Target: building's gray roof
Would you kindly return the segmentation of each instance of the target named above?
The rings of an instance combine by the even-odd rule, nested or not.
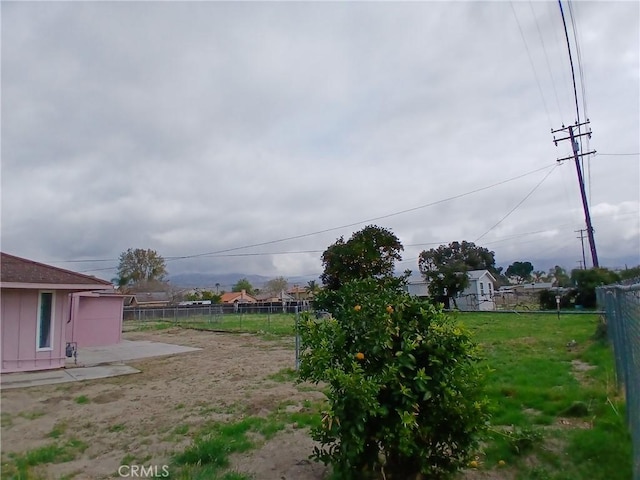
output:
[[[1,252],[0,253],[0,279],[1,283],[34,284],[67,285],[81,285],[94,286],[99,285],[112,287],[111,282],[94,277],[48,265]]]
[[[482,270],[476,270],[468,271],[467,274],[470,279],[476,280],[480,278],[484,275],[489,275],[495,282],[495,279],[491,273],[488,270],[484,269]]]

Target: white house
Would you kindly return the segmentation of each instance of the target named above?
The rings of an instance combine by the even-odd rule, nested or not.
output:
[[[458,307],[461,311],[484,311],[495,310],[494,291],[494,285],[496,280],[488,270],[474,270],[467,272],[469,283],[465,290],[457,295],[455,300]]]
[[[467,272],[469,279],[469,283],[465,290],[457,295],[455,299],[458,309],[465,311],[476,311],[495,310],[496,307],[494,299],[495,291],[494,287],[496,280],[488,270],[476,270]],[[412,277],[409,281],[406,287],[407,292],[411,295],[419,297],[429,297],[429,282],[422,278]],[[453,302],[451,306],[453,309]]]
[[[410,295],[425,298],[430,296],[428,288],[429,284],[430,283],[421,277],[411,277],[406,285],[405,289]]]

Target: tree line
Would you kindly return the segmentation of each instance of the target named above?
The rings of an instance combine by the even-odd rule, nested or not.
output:
[[[157,251],[151,249],[131,248],[120,254],[117,275],[112,281],[122,293],[134,293],[146,291],[162,291],[168,288],[166,261]],[[288,280],[280,276],[266,282],[261,288],[255,288],[247,278],[240,278],[231,288],[231,292],[238,292],[245,291],[248,295],[269,294],[275,296],[280,295],[282,291],[288,290]],[[220,283],[215,283],[216,291],[197,289],[185,295],[184,299],[190,301],[209,300],[213,303],[220,303],[225,290],[220,288]],[[305,287],[305,291],[312,296],[318,292],[321,286],[314,280],[310,280]]]
[[[448,244],[422,251],[418,259],[418,269],[422,277],[428,282],[430,295],[437,300],[454,299],[469,286],[468,271],[487,270],[497,279],[497,286],[535,282],[550,282],[555,287],[568,288],[566,302],[574,302],[589,308],[595,306],[595,288],[600,285],[615,283],[627,279],[640,277],[640,265],[617,272],[605,268],[573,269],[570,273],[558,264],[546,273],[535,269],[530,261],[515,261],[505,269],[496,266],[495,253],[485,248],[466,241],[455,241]],[[398,284],[407,283],[411,271],[407,270],[398,276],[395,270],[396,261],[400,261],[404,248],[398,237],[390,230],[373,224],[354,233],[347,241],[341,236],[323,252],[321,258],[324,270],[320,278],[323,288],[336,290],[344,283],[354,278],[394,279]],[[165,289],[168,283],[166,279],[167,272],[165,259],[153,249],[130,248],[120,255],[117,276],[113,281],[121,291],[129,293]],[[259,289],[254,287],[246,277],[239,280],[232,286],[231,292],[244,291],[252,296],[261,293],[276,295],[287,290],[288,282],[283,276],[268,281]],[[198,290],[187,295],[185,300],[210,300],[214,303],[219,303],[225,291],[219,289],[220,285],[216,283],[216,291]],[[315,296],[322,287],[313,279],[304,288],[311,296]],[[541,300],[544,307],[550,300],[545,298]]]

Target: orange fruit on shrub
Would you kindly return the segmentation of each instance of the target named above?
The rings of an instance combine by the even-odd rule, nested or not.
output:
[[[359,352],[355,355],[356,359],[357,359],[361,361],[364,360],[365,357],[363,353],[361,352]]]
[[[354,308],[355,311],[357,312],[361,310],[361,306],[360,305],[356,305]]]

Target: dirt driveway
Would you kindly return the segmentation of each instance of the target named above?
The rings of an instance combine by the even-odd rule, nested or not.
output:
[[[149,340],[202,348],[195,352],[128,362],[142,373],[98,380],[2,391],[2,457],[5,462],[12,452],[20,454],[54,444],[81,445],[67,462],[42,464],[32,470],[44,478],[100,479],[117,477],[118,468],[123,464],[158,465],[168,464],[172,455],[183,450],[191,443],[193,434],[206,422],[238,419],[244,416],[265,416],[283,405],[294,407],[320,401],[324,396],[315,389],[294,384],[290,379],[281,380],[273,375],[294,367],[293,339],[287,338],[267,340],[254,335],[214,333],[175,328],[157,332],[127,332],[124,337],[130,340]],[[259,444],[258,448],[232,458],[232,469],[251,474],[258,480],[317,480],[325,477],[324,466],[306,460],[314,447],[307,430],[288,426],[270,440]]]

